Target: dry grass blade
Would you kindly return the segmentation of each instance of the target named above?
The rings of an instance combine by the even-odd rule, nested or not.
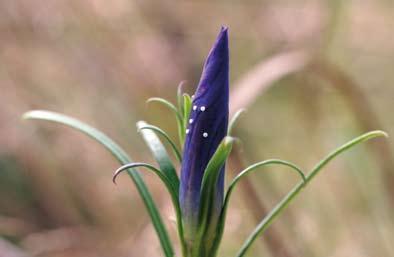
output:
[[[270,58],[259,63],[236,82],[230,96],[231,101],[230,106],[230,115],[234,114],[238,109],[245,108],[252,104],[256,99],[259,96],[275,81],[282,78],[287,75],[300,70],[306,66],[309,60],[309,56],[304,50],[295,50],[278,54]]]

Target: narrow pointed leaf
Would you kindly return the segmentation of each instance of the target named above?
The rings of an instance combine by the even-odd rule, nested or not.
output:
[[[245,112],[246,112],[246,109],[242,109],[238,110],[230,120],[228,127],[228,135],[231,136],[232,134],[233,129],[240,116]]]
[[[147,103],[155,102],[160,103],[165,106],[175,114],[177,119],[181,120],[182,118],[182,117],[175,105],[170,102],[167,100],[162,98],[156,97],[152,97],[147,100]]]
[[[262,161],[254,164],[248,167],[242,171],[234,178],[230,184],[226,194],[223,206],[219,220],[217,228],[217,232],[216,237],[214,241],[213,252],[216,254],[217,251],[224,232],[226,218],[229,202],[232,193],[239,181],[250,173],[255,171],[259,168],[264,166],[273,165],[273,164],[286,166],[291,168],[298,173],[301,177],[304,183],[306,183],[306,178],[304,174],[301,169],[296,166],[296,165],[289,162],[277,159],[270,159],[268,160]]]
[[[169,192],[177,197],[177,192],[173,191],[171,184],[167,177],[163,172],[152,165],[145,163],[136,162],[134,163],[130,163],[122,166],[115,171],[113,177],[113,181],[116,185],[116,180],[119,174],[130,169],[141,167],[142,167],[146,168],[154,173],[160,178],[167,188]]]
[[[126,164],[131,162],[130,157],[126,154],[124,150],[106,135],[100,131],[78,120],[65,115],[53,112],[38,110],[28,112],[23,115],[23,119],[29,119],[44,120],[59,123],[78,130],[92,138],[101,144],[122,164]],[[171,257],[175,254],[166,229],[162,221],[161,215],[159,213],[152,197],[143,180],[137,171],[129,168],[128,173],[136,186],[139,193],[147,209],[158,236],[166,257]]]
[[[312,170],[306,177],[306,183],[302,182],[298,183],[280,202],[276,205],[258,225],[244,243],[241,248],[236,257],[243,257],[247,252],[250,248],[257,237],[267,229],[272,223],[288,206],[302,190],[306,184],[310,182],[329,162],[341,153],[361,143],[373,138],[383,136],[387,137],[387,133],[380,131],[371,131],[360,136],[350,141],[336,149],[320,161]]]
[[[181,81],[178,86],[177,91],[177,99],[178,109],[180,112],[181,116],[185,116],[184,115],[183,109],[184,111],[183,104],[183,91],[184,83],[185,85],[186,81]]]
[[[113,177],[113,181],[116,185],[116,180],[119,175],[124,171],[128,171],[127,170],[136,168],[143,167],[152,172],[156,174],[164,184],[169,192],[172,199],[175,210],[178,212],[180,211],[179,207],[178,196],[177,192],[173,190],[171,182],[169,181],[167,177],[163,172],[152,165],[145,163],[141,163],[138,162],[134,163],[130,163],[122,166],[115,171]]]
[[[168,101],[162,98],[155,97],[147,100],[147,103],[156,102],[160,103],[165,106],[169,109],[175,114],[178,130],[179,140],[181,145],[183,144],[185,136],[185,130],[183,122],[183,117],[181,113],[176,107],[175,105]]]
[[[192,101],[191,97],[187,94],[184,94],[183,97],[183,114],[184,128],[187,128],[189,120],[190,113],[192,106]]]
[[[149,124],[143,121],[137,122],[137,127],[141,134],[142,134],[143,138],[161,169],[172,184],[172,188],[178,192],[179,190],[179,179],[176,173],[174,166],[171,161],[165,148],[158,136],[151,130],[142,129],[140,128],[145,127]]]
[[[178,192],[173,189],[171,181],[168,178],[164,172],[149,164],[145,163],[130,163],[125,165],[124,165],[117,169],[114,173],[113,178],[113,182],[116,183],[116,180],[119,174],[126,170],[127,170],[139,167],[144,167],[156,174],[161,180],[165,185],[167,189],[170,194],[177,220],[177,227],[183,253],[185,250],[185,244],[183,236],[183,228],[181,216],[181,211],[178,199]]]
[[[158,133],[163,136],[170,145],[178,161],[181,162],[182,160],[181,154],[177,147],[173,141],[165,131],[160,128],[156,126],[151,125],[147,124],[149,125],[141,126],[139,129],[141,130],[148,129],[152,130],[157,133]]]

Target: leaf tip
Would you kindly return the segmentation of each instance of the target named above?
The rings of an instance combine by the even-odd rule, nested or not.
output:
[[[242,108],[237,111],[237,112],[241,114],[243,114],[247,112],[247,108]]]
[[[21,116],[21,120],[26,120],[34,118],[36,114],[40,112],[41,111],[35,110],[30,110],[32,111],[28,111],[22,114]]]
[[[30,119],[30,111],[28,112],[26,112],[22,114],[20,118],[21,120],[25,120]]]
[[[147,125],[148,125],[145,121],[141,120],[136,123],[136,124],[138,132],[140,132],[141,129]]]
[[[382,134],[381,135],[387,138],[389,138],[390,137],[388,133],[384,131],[378,131]]]
[[[121,172],[125,170],[125,167],[123,166],[119,168],[114,172],[112,179],[112,182],[116,185],[117,185],[116,180],[118,176]]]
[[[152,98],[148,98],[146,101],[147,104],[151,102],[156,100],[156,98],[154,97],[150,97]]]
[[[380,130],[374,130],[376,131],[372,131],[368,133],[367,134],[368,138],[379,137],[384,137],[389,138],[389,134],[387,132]]]
[[[231,136],[225,136],[223,140],[223,144],[227,146],[228,145],[233,144],[233,143],[235,140],[235,138]]]
[[[178,92],[183,92],[183,89],[184,85],[188,82],[185,80],[184,80],[180,81],[180,83],[178,85]]]

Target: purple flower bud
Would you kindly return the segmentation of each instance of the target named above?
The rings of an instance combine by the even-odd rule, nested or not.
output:
[[[198,216],[200,204],[200,196],[201,184],[205,169],[208,163],[221,141],[227,135],[229,100],[229,61],[228,32],[227,28],[222,28],[205,62],[201,78],[193,98],[192,107],[186,132],[181,173],[180,196],[180,201],[185,231],[186,240],[191,240],[196,230],[198,223]],[[219,217],[223,202],[224,180],[224,166],[220,172],[215,199],[215,208],[212,215]]]

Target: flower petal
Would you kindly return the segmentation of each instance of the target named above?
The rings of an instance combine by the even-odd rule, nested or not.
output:
[[[228,32],[227,28],[222,28],[206,60],[198,87],[194,96],[187,131],[184,148],[181,174],[180,197],[180,203],[185,226],[185,233],[188,229],[192,233],[197,225],[200,202],[200,196],[201,184],[205,168],[221,141],[226,136],[228,123],[229,83],[229,61]],[[223,166],[218,182],[216,196],[218,216],[222,205],[224,185],[224,168]]]

